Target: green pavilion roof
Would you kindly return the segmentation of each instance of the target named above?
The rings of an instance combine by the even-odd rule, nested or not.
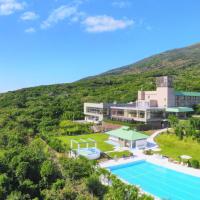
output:
[[[184,112],[182,113],[187,112],[193,112],[194,111],[193,108],[187,107],[170,107],[172,108],[168,107],[170,108],[166,108],[166,112],[170,112],[179,113]]]
[[[122,139],[131,141],[138,140],[147,139],[148,137],[148,136],[140,132],[133,130],[132,130],[128,127],[126,126],[124,126],[118,129],[107,132],[107,134],[109,134],[111,136],[117,137]]]
[[[176,91],[175,95],[178,96],[200,96],[200,92],[186,92],[180,91]]]

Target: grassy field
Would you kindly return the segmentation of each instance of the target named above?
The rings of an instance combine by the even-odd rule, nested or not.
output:
[[[178,160],[178,157],[182,155],[188,155],[192,157],[192,159],[195,159],[200,161],[200,144],[190,138],[185,139],[183,140],[179,140],[177,136],[172,134],[162,134],[156,138],[156,141],[159,145],[162,150],[161,152],[162,154],[172,158]]]
[[[63,143],[64,144],[68,146],[66,147],[70,147],[70,143],[71,139],[78,140],[82,139],[86,139],[90,138],[95,140],[97,143],[97,149],[98,147],[101,151],[105,152],[108,151],[112,151],[114,148],[114,146],[107,143],[104,141],[107,141],[109,136],[107,134],[97,133],[95,134],[90,134],[74,136],[63,136],[55,137],[58,139],[62,141]],[[74,148],[78,148],[77,147],[74,143]],[[85,145],[81,145],[81,147],[85,147]]]

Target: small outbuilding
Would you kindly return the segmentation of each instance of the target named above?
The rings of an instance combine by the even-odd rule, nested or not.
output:
[[[147,145],[147,140],[148,136],[142,133],[135,130],[133,130],[126,126],[124,126],[118,129],[107,132],[107,133],[110,137],[109,136],[109,140],[115,142],[113,143],[118,143],[120,147],[125,147],[141,149],[145,148]]]

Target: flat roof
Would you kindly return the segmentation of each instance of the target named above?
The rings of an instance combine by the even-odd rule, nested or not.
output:
[[[188,92],[180,91],[176,91],[175,94],[177,96],[195,96],[193,97],[197,96],[200,97],[200,92]]]
[[[166,112],[172,112],[176,113],[187,112],[193,112],[194,111],[193,108],[187,107],[170,107],[172,108],[168,107],[170,108],[166,108]]]
[[[118,129],[107,132],[105,132],[111,136],[117,137],[122,139],[131,141],[138,140],[146,139],[150,136],[148,136],[140,132],[133,130],[131,130],[128,126],[124,126]]]

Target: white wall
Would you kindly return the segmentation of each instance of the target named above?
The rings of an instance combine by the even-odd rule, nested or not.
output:
[[[145,139],[143,140],[137,140],[136,143],[136,148],[141,149],[146,147],[147,145],[147,140]]]

